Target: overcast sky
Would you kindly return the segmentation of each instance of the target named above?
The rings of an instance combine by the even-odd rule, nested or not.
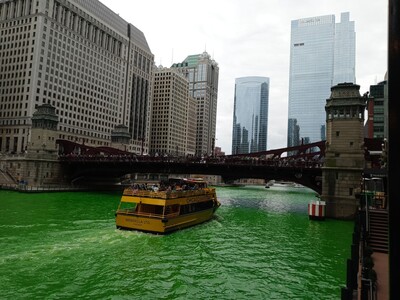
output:
[[[288,101],[291,20],[317,16],[334,14],[338,24],[341,12],[350,12],[350,21],[355,21],[356,41],[356,82],[360,87],[361,94],[369,90],[369,86],[383,80],[387,69],[387,42],[388,0],[246,0],[204,0],[200,1],[182,0],[147,0],[143,1],[121,0],[101,0],[105,5],[144,33],[151,50],[155,57],[155,65],[171,66],[173,62],[181,62],[189,55],[202,53],[206,50],[219,65],[219,79],[216,145],[221,147],[227,154],[231,154],[231,146],[234,90],[235,78],[246,76],[263,76],[270,77],[268,145],[268,149],[273,149],[286,147]]]

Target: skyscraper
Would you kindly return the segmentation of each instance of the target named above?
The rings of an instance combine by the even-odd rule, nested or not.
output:
[[[150,154],[185,156],[195,154],[195,127],[196,116],[194,112],[196,105],[193,98],[189,96],[189,81],[177,70],[173,68],[165,68],[159,67],[155,71],[152,112]]]
[[[172,65],[172,68],[176,68],[185,75],[189,82],[190,95],[197,101],[196,110],[197,115],[196,144],[196,156],[207,155],[212,155],[214,151],[215,143],[217,105],[218,87],[219,69],[218,65],[206,51],[201,54],[188,56],[182,63],[176,63]]]
[[[303,143],[315,142],[326,139],[325,132],[325,101],[329,97],[331,87],[339,83],[347,82],[355,83],[355,40],[354,21],[349,21],[349,13],[341,13],[341,23],[335,23],[335,15],[330,15],[294,20],[291,24],[291,40],[289,88],[288,131],[287,146],[294,146]]]
[[[149,127],[150,123],[152,82],[154,59],[143,33],[97,0],[0,0],[0,152],[24,152],[31,138],[32,117],[38,106],[49,104],[54,107],[59,118],[58,127],[58,138],[95,146],[110,146],[112,131],[120,125],[127,127],[130,139],[126,150],[138,153],[144,148],[147,153],[149,142]]]
[[[237,154],[257,152],[267,150],[268,116],[269,92],[269,77],[254,77],[248,77],[236,78],[235,83],[234,110],[232,136],[232,154]]]

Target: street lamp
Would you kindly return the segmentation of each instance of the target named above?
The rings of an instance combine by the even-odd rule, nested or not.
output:
[[[145,140],[143,136],[140,138],[139,137],[139,141],[141,141],[141,156],[143,156],[144,148],[144,142]]]
[[[215,157],[215,141],[217,140],[214,136],[212,139],[212,157]]]

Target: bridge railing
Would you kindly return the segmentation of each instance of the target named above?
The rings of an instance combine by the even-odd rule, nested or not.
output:
[[[205,158],[193,157],[164,157],[128,155],[60,155],[58,160],[66,162],[92,162],[105,163],[109,162],[142,163],[176,163],[199,164],[221,164],[244,165],[281,167],[310,168],[320,168],[324,162],[317,153],[312,156],[298,157],[271,158],[241,157],[209,157]]]
[[[162,191],[140,190],[136,190],[130,187],[124,190],[123,195],[126,196],[149,197],[153,198],[166,199],[174,199],[184,197],[188,197],[208,194],[212,192],[211,189],[207,188],[202,189],[198,190],[180,190]]]

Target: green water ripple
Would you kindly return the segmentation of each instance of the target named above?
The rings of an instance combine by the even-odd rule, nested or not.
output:
[[[305,189],[265,189],[261,187],[240,188],[218,188],[217,193],[222,205],[213,219],[201,225],[164,236],[115,229],[114,213],[119,201],[119,193],[80,193],[22,194],[0,190],[0,299],[270,299],[340,299],[340,288],[345,285],[345,266],[350,250],[352,222],[329,220],[322,222],[309,222],[307,214],[307,203],[314,198],[314,193]]]

